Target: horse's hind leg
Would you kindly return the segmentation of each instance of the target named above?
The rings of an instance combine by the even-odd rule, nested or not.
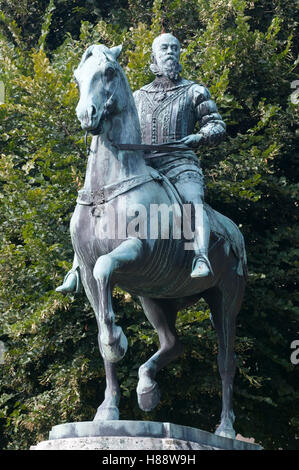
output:
[[[233,383],[236,367],[236,359],[234,351],[235,334],[236,326],[236,318],[241,306],[243,298],[245,283],[243,277],[237,276],[233,279],[227,279],[220,285],[207,291],[204,296],[211,310],[213,327],[215,327],[218,337],[219,346],[218,355],[218,365],[222,383],[222,405],[221,422],[215,433],[216,434],[224,437],[235,438],[235,432],[233,426],[235,418],[232,405],[233,387]]]
[[[127,340],[123,332],[121,327],[115,324],[115,317],[112,306],[111,285],[110,280],[114,271],[129,267],[135,262],[140,260],[143,252],[143,246],[141,240],[136,238],[130,238],[121,243],[119,246],[109,253],[99,257],[94,267],[93,274],[97,284],[99,292],[98,317],[100,336],[99,341],[101,353],[106,360],[113,363],[117,362],[122,359],[126,352],[127,348]]]
[[[120,390],[117,378],[115,364],[109,362],[104,359],[104,363],[106,380],[105,398],[101,405],[98,408],[94,420],[119,420],[119,412],[118,407],[120,399]],[[95,313],[98,322],[98,316],[97,312],[99,295],[97,284],[93,276],[92,269],[87,268],[84,264],[80,268],[82,282],[84,286],[85,292]],[[98,340],[100,351],[100,328],[99,330]]]
[[[138,403],[140,408],[145,411],[149,411],[156,407],[160,400],[160,395],[158,385],[154,379],[158,371],[171,361],[179,356],[182,352],[183,348],[179,341],[175,328],[175,324],[177,313],[177,309],[172,302],[162,299],[158,299],[144,298],[140,297],[141,304],[148,319],[157,331],[160,344],[159,350],[144,364],[139,368],[139,380],[137,388]]]

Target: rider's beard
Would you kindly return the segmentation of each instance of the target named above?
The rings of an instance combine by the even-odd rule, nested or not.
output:
[[[173,57],[169,57],[165,59],[164,59],[161,65],[160,69],[160,73],[164,76],[171,80],[177,80],[179,76],[180,70],[180,66],[178,61]]]
[[[150,66],[151,71],[158,77],[163,78],[163,77],[169,80],[173,81],[177,81],[180,77],[180,73],[182,69],[182,68],[177,59],[173,56],[168,56],[159,61],[159,67],[158,65],[155,57],[153,57],[153,61],[151,65]]]

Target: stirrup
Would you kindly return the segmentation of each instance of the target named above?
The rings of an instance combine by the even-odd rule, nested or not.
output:
[[[70,292],[79,293],[81,290],[81,286],[79,269],[77,267],[75,270],[71,269],[66,275],[63,281],[63,284],[55,289],[58,292],[64,292],[68,293]],[[66,287],[65,284],[67,284],[67,281],[70,275],[75,275],[76,281],[75,279],[75,284],[74,288],[73,286]]]
[[[198,277],[205,277],[210,275],[214,276],[213,270],[209,260],[207,254],[206,254],[202,252],[201,253],[195,256],[192,263],[192,267],[191,274],[190,276],[195,278]],[[201,275],[195,276],[197,275],[192,275],[195,268],[195,266],[198,261],[201,261],[205,263],[209,271],[208,273],[202,276]]]

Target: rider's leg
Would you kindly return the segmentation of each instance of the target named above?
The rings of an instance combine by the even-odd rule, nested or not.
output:
[[[194,244],[195,257],[194,257],[192,270],[191,277],[203,277],[212,274],[212,269],[209,260],[208,255],[208,251],[210,235],[210,224],[208,216],[202,204],[202,214],[199,220],[199,224],[195,227]]]
[[[72,268],[66,275],[64,279],[63,284],[57,287],[56,290],[58,292],[63,292],[67,293],[72,292],[78,293],[79,292],[81,287],[80,272],[79,266],[76,254],[74,254],[73,264]]]
[[[212,270],[208,256],[208,251],[210,235],[210,224],[209,219],[204,207],[204,189],[201,181],[179,179],[176,181],[175,186],[182,198],[185,204],[193,204],[196,210],[195,219],[194,241],[193,245],[195,254],[192,268],[191,277],[204,277],[212,274]]]

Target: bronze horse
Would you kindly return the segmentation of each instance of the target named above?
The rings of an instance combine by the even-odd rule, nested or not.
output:
[[[203,278],[191,278],[190,274],[194,252],[185,248],[186,238],[174,236],[175,208],[179,207],[179,212],[183,215],[184,208],[172,185],[156,171],[146,164],[143,151],[121,150],[117,143],[141,144],[139,121],[132,93],[125,75],[117,60],[122,46],[109,48],[99,44],[88,48],[74,74],[80,90],[80,98],[76,111],[83,129],[93,134],[89,155],[84,186],[79,194],[70,227],[73,247],[83,286],[97,318],[99,348],[104,360],[106,375],[105,399],[96,412],[95,420],[118,420],[120,392],[114,364],[126,354],[127,340],[121,327],[115,324],[111,293],[114,285],[118,285],[124,290],[139,297],[146,316],[157,332],[160,344],[159,350],[140,367],[137,391],[139,407],[147,412],[157,405],[160,398],[159,389],[155,378],[158,371],[183,352],[175,327],[178,310],[194,303],[201,298],[205,299],[211,310],[211,320],[217,332],[219,341],[218,365],[222,381],[222,406],[221,423],[215,433],[221,436],[234,438],[232,400],[233,377],[236,369],[234,347],[236,317],[242,302],[246,280],[246,256],[243,237],[234,222],[207,206],[212,231],[210,240],[209,253],[213,274]],[[149,237],[152,220],[151,209],[154,205],[174,208],[170,213],[167,237],[160,231],[157,237]],[[136,235],[127,229],[136,214],[136,207],[143,210],[143,219],[138,219],[139,231]],[[140,227],[143,223],[143,232],[140,236]]]

